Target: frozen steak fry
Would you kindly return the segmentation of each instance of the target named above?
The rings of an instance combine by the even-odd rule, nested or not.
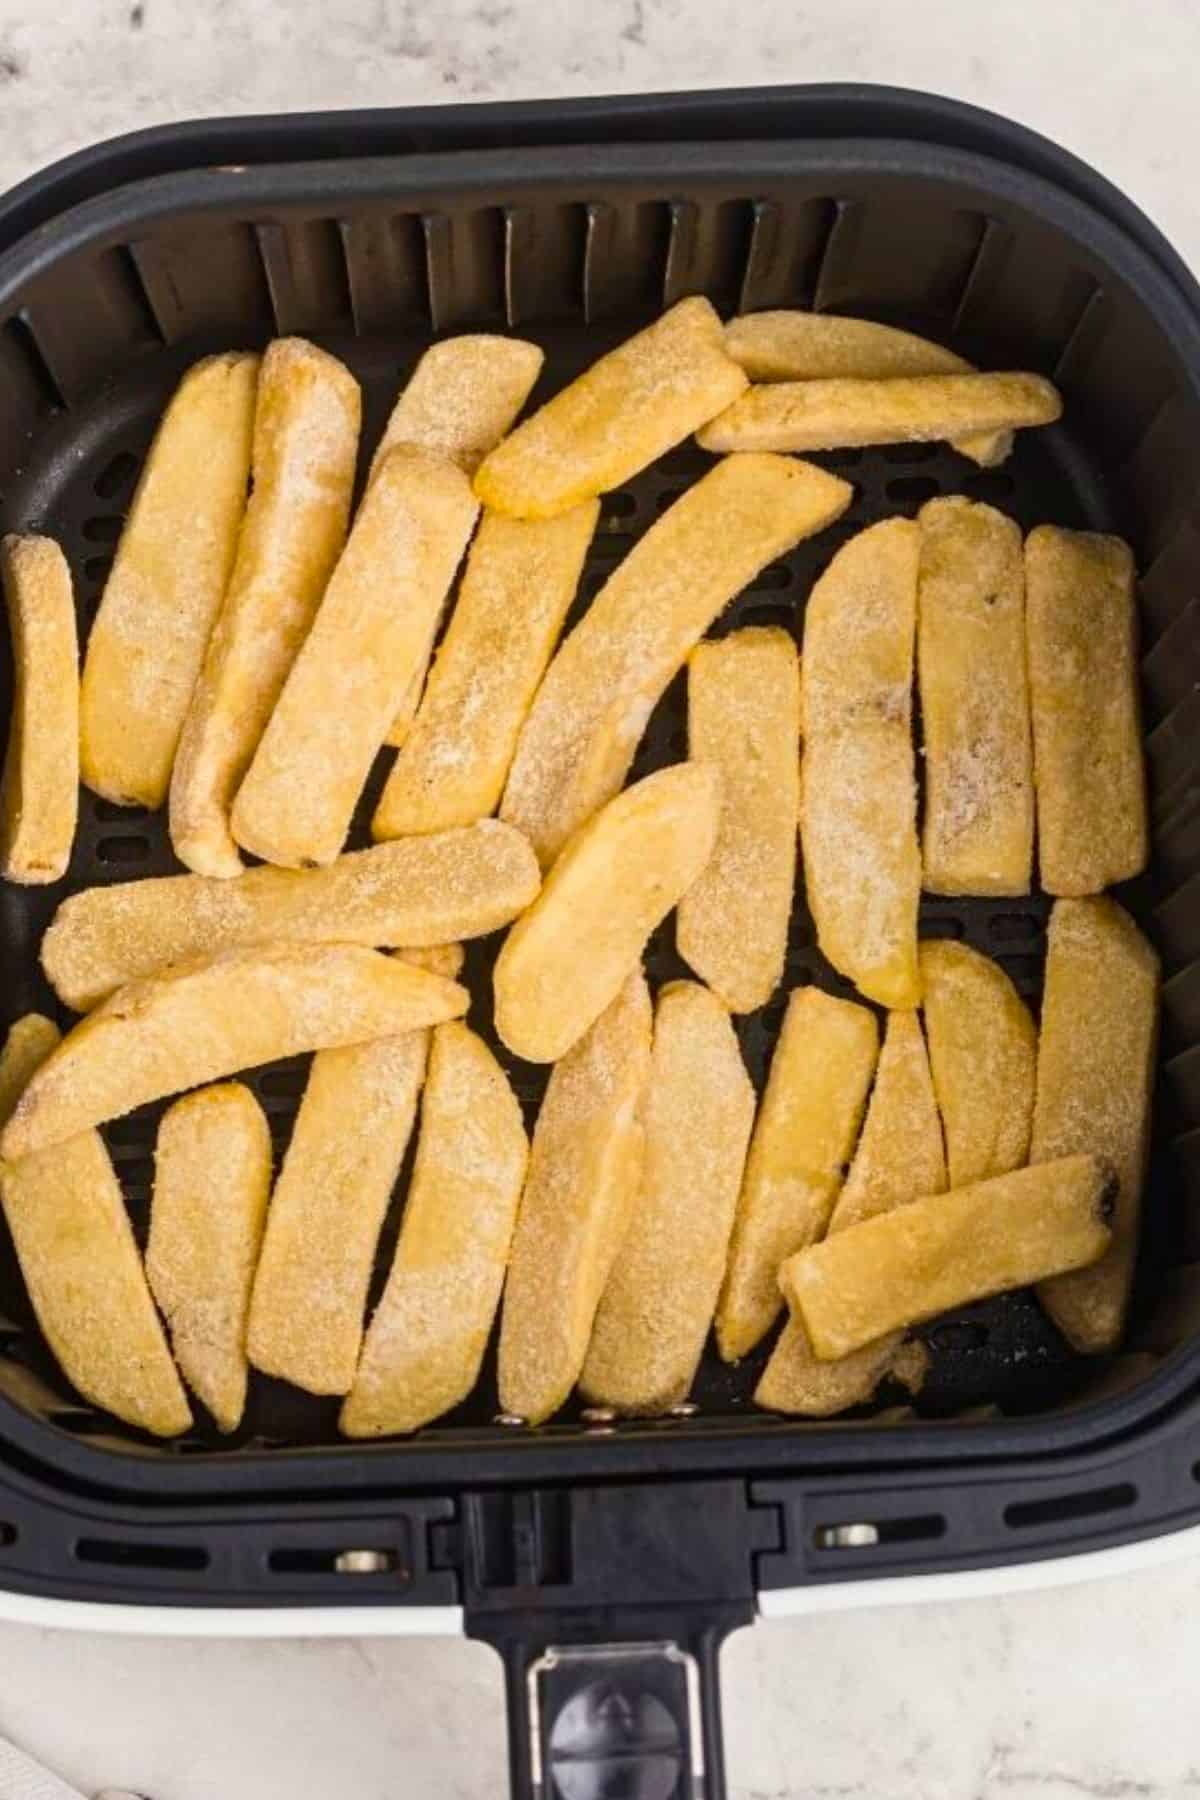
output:
[[[1137,692],[1137,634],[1134,561],[1128,546],[1119,538],[1042,526],[1031,532],[1025,546],[1028,661],[1032,711],[1039,864],[1042,887],[1054,895],[1088,896],[1142,871],[1147,857],[1145,781]]]
[[[375,479],[388,453],[399,445],[414,446],[451,461],[470,477],[483,459],[510,430],[540,372],[545,356],[539,346],[525,340],[492,334],[463,334],[432,345],[422,354],[394,406],[372,462],[371,481]]]
[[[466,475],[448,460],[402,446],[389,453],[372,480],[307,637],[296,656],[233,804],[231,832],[242,847],[276,864],[293,867],[329,864],[342,852],[355,807],[401,696],[425,652],[474,524],[477,508]]]
[[[538,898],[513,926],[497,958],[494,974],[495,1027],[500,1037],[517,1055],[534,1062],[557,1062],[607,1008],[639,962],[650,934],[693,883],[713,852],[721,809],[721,774],[708,764],[685,763],[653,773],[612,800],[571,838],[550,872]]]
[[[856,1141],[878,1055],[878,1028],[868,1008],[831,997],[811,986],[792,993],[771,1062],[769,1077],[751,1141],[716,1318],[718,1346],[725,1361],[735,1361],[752,1350],[770,1328],[783,1305],[777,1272],[784,1259],[823,1236],[843,1181],[845,1167]]]
[[[825,1361],[847,1356],[893,1330],[927,1320],[953,1308],[1097,1261],[1110,1243],[1113,1182],[1111,1167],[1089,1154],[1069,1157],[915,1201],[831,1236],[785,1261],[779,1277],[789,1305],[800,1316],[817,1357]]]
[[[470,477],[484,456],[506,435],[534,384],[544,360],[541,348],[523,340],[487,334],[466,334],[431,346],[422,356],[394,408],[372,464],[372,479],[387,452],[400,443],[415,445],[450,459]],[[405,742],[422,699],[433,644],[431,633],[391,724],[387,741],[398,748]]]
[[[192,1418],[149,1291],[117,1178],[99,1133],[87,1131],[37,1154],[0,1164],[0,1198],[28,1294],[46,1341],[70,1382],[84,1398],[130,1424],[163,1437],[183,1432]],[[46,1018],[30,1013],[12,1025],[0,1055],[0,1120],[7,1120],[25,1086],[59,1043],[58,1029]]]
[[[890,1013],[863,1129],[846,1182],[835,1205],[828,1229],[829,1236],[921,1197],[943,1192],[947,1186],[941,1127],[924,1042],[916,1013],[908,1011]],[[922,1346],[904,1343],[900,1333],[891,1333],[837,1362],[820,1362],[814,1355],[801,1321],[789,1319],[756,1389],[755,1402],[773,1410],[823,1418],[870,1399],[884,1376],[889,1374],[915,1391],[923,1380],[927,1359]]]
[[[1034,805],[1028,685],[1025,665],[1024,569],[1020,528],[995,509],[955,496],[932,501],[920,511],[921,546],[918,599],[917,658],[925,753],[923,887],[928,893],[1021,896],[1029,892],[1032,874]]]
[[[733,318],[725,328],[725,348],[753,382],[795,381],[844,377],[888,378],[973,372],[973,365],[940,345],[905,331],[862,319],[796,310],[771,310]],[[1012,448],[1012,432],[978,433],[953,441],[952,447],[982,466],[993,467],[1006,459]]]
[[[954,440],[1052,423],[1062,415],[1062,399],[1051,383],[1038,375],[1019,373],[970,373],[871,380],[846,378],[755,385],[696,434],[701,447],[714,452],[747,451],[807,452],[902,442]]]
[[[353,1382],[361,1344],[369,1281],[384,1216],[409,1141],[426,1066],[429,1037],[427,1030],[413,1030],[321,1052],[314,1058],[285,1159],[272,1197],[250,1305],[247,1353],[253,1366],[316,1394],[346,1394]]]
[[[170,1327],[172,1346],[184,1377],[225,1433],[236,1429],[244,1412],[247,1384],[246,1328],[251,1286],[258,1257],[271,1182],[273,1152],[266,1118],[250,1090],[237,1082],[202,1089],[175,1102],[162,1118],[156,1143],[155,1175],[146,1266],[150,1287]]]
[[[695,647],[688,669],[688,755],[719,767],[723,782],[723,802],[716,848],[706,868],[679,903],[676,936],[679,953],[734,1013],[750,1012],[766,1003],[782,978],[795,879],[799,794],[799,664],[791,634],[775,627],[752,627]]]
[[[20,884],[45,884],[59,880],[67,871],[76,828],[79,773],[79,690],[76,626],[70,572],[59,546],[49,538],[8,535],[0,546],[0,563],[12,645],[13,692],[8,742],[0,788],[0,874]]]
[[[543,865],[551,863],[570,834],[620,789],[655,704],[714,619],[766,564],[840,517],[853,495],[850,486],[814,466],[780,457],[731,457],[716,465],[680,497],[642,537],[607,582],[552,661],[520,735],[500,814],[528,834]]]
[[[164,804],[183,722],[229,578],[246,505],[259,359],[250,354],[226,353],[200,360],[185,374],[166,409],[147,457],[87,644],[81,689],[80,746],[82,779],[89,788],[114,802],[157,808]]]
[[[708,300],[692,296],[677,303],[651,325],[604,356],[524,422],[484,459],[475,477],[475,492],[486,507],[518,517],[544,519],[623,484],[728,406],[747,386],[746,376],[724,351],[721,321]]]
[[[1037,1037],[1032,1017],[1006,973],[992,960],[962,943],[932,940],[920,946],[924,1014],[934,1086],[944,1125],[950,1185],[957,1188],[1018,1169],[1027,1162],[1033,1113]]]
[[[1093,1353],[1114,1349],[1121,1338],[1136,1254],[1150,1127],[1156,1051],[1160,973],[1157,955],[1120,906],[1106,898],[1059,900],[1051,913],[1037,1068],[1037,1087],[1030,1158],[1034,1164],[1085,1149],[1111,1163],[1118,1181],[1112,1245],[1105,1257],[1091,1268],[1044,1283],[1038,1293],[1044,1307],[1076,1350]]]
[[[897,518],[868,528],[846,543],[814,587],[807,607],[801,668],[801,837],[808,902],[823,954],[869,998],[892,1008],[912,1007],[918,1002],[917,923],[921,873],[916,831],[916,785],[911,729],[911,694],[920,531],[917,524]]]
[[[535,1424],[549,1417],[566,1400],[582,1368],[598,1303],[627,1230],[640,1188],[643,1138],[640,1114],[651,1051],[651,1003],[641,971],[629,977],[615,1000],[552,1072],[534,1129],[528,1173],[519,1208],[504,1299],[499,1354],[499,1395],[504,1412]]]
[[[726,1007],[703,986],[677,981],[660,990],[655,1017],[651,1063],[643,1107],[644,1141],[643,1177],[637,1208],[602,1295],[580,1383],[588,1399],[629,1413],[662,1413],[686,1397],[698,1366],[721,1284],[756,1102]]]
[[[369,1325],[354,1383],[341,1411],[341,1430],[354,1438],[414,1430],[455,1406],[474,1387],[499,1302],[529,1153],[520,1105],[501,1067],[483,1040],[459,1022],[440,1026],[433,1032],[414,1169],[387,1286]]]
[[[358,385],[339,361],[300,338],[273,341],[263,358],[259,375],[252,447],[253,486],[241,529],[232,572],[184,721],[170,786],[169,821],[172,844],[181,861],[199,874],[226,878],[240,873],[241,862],[229,828],[229,810],[296,655],[308,631],[345,538],[357,452],[361,405]]]
[[[356,1043],[441,1022],[465,1011],[469,996],[462,987],[368,949],[341,945],[277,945],[232,951],[178,965],[162,975],[128,983],[77,1025],[29,1083],[0,1140],[0,1155],[21,1157],[156,1099],[294,1054]]]
[[[523,721],[552,654],[576,589],[598,516],[598,502],[587,501],[549,521],[523,521],[485,512],[470,552],[452,617],[434,662],[416,718],[390,774],[372,822],[372,835],[381,840],[469,823],[493,812],[500,800]]]
[[[470,827],[350,853],[325,870],[300,871],[254,868],[227,882],[196,876],[160,877],[90,889],[63,901],[42,941],[42,967],[60,999],[75,1010],[86,1010],[128,981],[153,974],[176,962],[259,943],[355,943],[367,946],[431,946],[487,934],[510,922],[537,897],[541,877],[528,842],[510,827],[488,819]]]

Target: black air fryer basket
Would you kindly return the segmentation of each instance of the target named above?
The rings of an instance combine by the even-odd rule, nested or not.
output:
[[[0,527],[50,531],[68,552],[87,630],[156,419],[182,370],[200,354],[301,332],[343,356],[364,385],[366,455],[413,360],[437,334],[510,327],[546,347],[542,396],[683,294],[704,292],[725,312],[792,305],[862,314],[926,333],[987,367],[1043,370],[1065,393],[1064,423],[1021,435],[1010,463],[982,472],[942,445],[845,452],[823,459],[857,489],[846,518],[761,574],[717,628],[764,620],[800,630],[808,588],[841,542],[865,525],[950,491],[989,500],[1020,520],[1123,532],[1142,569],[1143,695],[1154,848],[1149,873],[1122,894],[1165,959],[1164,1038],[1143,1248],[1128,1345],[1111,1360],[1074,1358],[1028,1295],[986,1302],[929,1327],[932,1374],[915,1410],[884,1393],[879,1407],[822,1426],[759,1414],[749,1402],[765,1352],[728,1371],[710,1351],[680,1417],[619,1423],[575,1409],[537,1431],[499,1423],[492,1367],[460,1410],[411,1438],[367,1446],[337,1440],[336,1407],[256,1376],[242,1430],[156,1444],[90,1409],[67,1388],[37,1336],[7,1241],[0,1242],[0,1614],[69,1622],[265,1630],[465,1628],[497,1644],[508,1665],[515,1791],[580,1793],[721,1794],[715,1655],[723,1634],[755,1614],[927,1591],[923,1578],[1041,1563],[1160,1538],[1200,1521],[1200,1261],[1200,784],[1194,747],[1200,712],[1200,292],[1171,248],[1121,195],[1057,148],[988,114],[884,88],[815,88],[570,103],[213,122],[145,133],[70,159],[0,200]],[[0,889],[0,1024],[53,1001],[38,971],[38,941],[66,891],[173,869],[163,819],[85,795],[70,876],[50,891]],[[969,941],[998,960],[1037,1006],[1047,902],[924,900],[922,932]],[[611,566],[707,460],[688,445],[607,499],[580,598],[586,604]],[[144,1224],[157,1117],[150,1107],[106,1131],[138,1228]],[[283,1142],[306,1077],[302,1059],[250,1077]],[[679,684],[654,714],[635,774],[684,754]],[[816,952],[810,920],[798,907],[785,989],[805,979],[847,992]],[[747,1062],[760,1085],[783,997],[741,1030]],[[471,947],[472,1022],[487,1032],[490,943]],[[667,931],[647,958],[656,981],[682,971]],[[543,1078],[505,1059],[532,1114]]]

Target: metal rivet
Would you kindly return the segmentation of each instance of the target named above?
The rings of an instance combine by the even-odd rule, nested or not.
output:
[[[880,1540],[877,1526],[868,1522],[857,1522],[828,1526],[818,1527],[815,1533],[815,1543],[818,1548],[852,1548],[876,1546]]]

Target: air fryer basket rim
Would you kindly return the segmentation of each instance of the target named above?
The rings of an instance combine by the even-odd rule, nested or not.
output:
[[[468,1463],[472,1480],[496,1482],[640,1474],[690,1474],[708,1470],[802,1471],[807,1467],[909,1467],[946,1459],[980,1461],[1016,1454],[1045,1455],[1111,1438],[1159,1415],[1194,1382],[1200,1360],[1200,1341],[1180,1346],[1136,1387],[1113,1398],[1084,1403],[1063,1417],[937,1426],[913,1424],[899,1433],[858,1426],[816,1427],[760,1418],[741,1426],[697,1422],[665,1436],[651,1427],[605,1441],[563,1442],[552,1432],[517,1442],[458,1443],[466,1462],[439,1443],[253,1452],[179,1460],[133,1449],[116,1452],[78,1440],[0,1399],[0,1435],[16,1452],[73,1480],[113,1490],[129,1486],[160,1493],[257,1492],[286,1487],[293,1467],[297,1485],[358,1490],[376,1486],[456,1485]],[[742,172],[751,151],[757,168],[784,174],[802,157],[805,172],[873,171],[952,180],[1010,198],[1090,246],[1135,289],[1187,357],[1190,384],[1200,393],[1200,295],[1190,280],[1183,288],[1149,244],[1133,242],[1122,226],[1048,180],[992,158],[903,140],[856,139],[767,145],[751,136],[743,142],[595,146],[587,169],[599,178],[683,170],[701,184]],[[561,175],[561,152],[523,147],[509,150],[418,153],[396,158],[295,162],[251,170],[207,167],[151,176],[82,201],[66,214],[0,255],[0,301],[77,244],[118,238],[133,223],[192,207],[245,206],[247,185],[263,207],[305,200],[318,180],[323,203],[461,182],[466,171],[479,186],[491,171],[516,193],[525,181],[545,187]],[[122,156],[171,136],[202,131],[197,125],[117,141]],[[842,96],[861,104],[871,89],[815,90],[832,106]],[[16,193],[26,207],[35,182],[62,180],[64,164]],[[890,104],[903,100],[919,112],[923,97],[891,94]],[[68,161],[76,178],[92,153]],[[799,102],[807,90],[774,90]],[[936,101],[965,116],[972,110]]]

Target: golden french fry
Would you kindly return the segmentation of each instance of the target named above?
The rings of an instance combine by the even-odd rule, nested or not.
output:
[[[390,418],[372,463],[372,480],[388,450],[400,443],[413,444],[448,458],[469,475],[510,429],[541,369],[544,358],[541,348],[523,340],[486,334],[470,334],[433,345],[422,355]],[[390,727],[386,742],[398,748],[404,744],[420,705],[433,646],[432,630]]]
[[[588,501],[549,521],[521,521],[486,512],[470,552],[455,608],[432,669],[417,718],[394,765],[372,822],[372,834],[380,840],[470,823],[491,813],[499,802],[522,725],[555,646],[576,588],[598,516],[598,502]]]
[[[380,1230],[410,1137],[426,1065],[429,1031],[411,1030],[342,1048],[323,1050],[315,1057],[272,1199],[251,1299],[247,1346],[253,1366],[316,1394],[346,1394],[353,1382],[361,1344],[368,1288]]]
[[[643,1141],[640,1111],[651,1051],[651,1003],[641,971],[629,977],[611,1006],[553,1070],[534,1129],[527,1180],[518,1212],[503,1306],[499,1356],[499,1398],[506,1413],[538,1424],[565,1402],[582,1368],[597,1306],[626,1233],[640,1187]]]
[[[398,957],[418,968],[424,969],[445,979],[456,980],[461,971],[465,958],[464,948],[461,944],[447,943],[447,944],[422,947],[404,947],[394,952]]]
[[[34,1155],[0,1164],[0,1198],[29,1296],[46,1341],[70,1382],[85,1398],[128,1423],[163,1437],[187,1430],[192,1417],[152,1301],[120,1188],[100,1134],[89,1131]],[[7,1120],[25,1087],[59,1043],[59,1031],[48,1019],[30,1013],[12,1025],[0,1055],[0,1120]]]
[[[921,869],[916,833],[916,790],[911,728],[911,690],[920,532],[915,523],[894,518],[863,531],[842,548],[813,589],[806,612],[801,673],[803,755],[801,765],[801,837],[808,902],[823,954],[869,998],[889,1007],[906,1008],[918,1003],[917,922]]]
[[[1038,375],[1019,373],[971,373],[871,380],[848,378],[755,385],[696,434],[701,447],[714,452],[745,451],[807,452],[891,443],[954,440],[1052,423],[1062,415],[1062,399],[1051,383]]]
[[[250,1090],[239,1083],[201,1089],[173,1104],[160,1123],[155,1155],[155,1179],[145,1268],[150,1287],[170,1327],[173,1350],[183,1376],[225,1432],[236,1430],[244,1410],[247,1385],[246,1328],[251,1288],[262,1236],[272,1175],[272,1147],[267,1120]]]
[[[691,758],[717,765],[723,778],[723,803],[716,848],[706,868],[679,902],[675,937],[680,954],[734,1013],[749,1012],[765,1004],[782,979],[795,876],[799,797],[799,664],[793,639],[781,628],[752,627],[695,647],[688,665],[688,739]]]
[[[874,1085],[857,1150],[832,1215],[828,1232],[843,1230],[914,1199],[939,1193],[947,1188],[947,1169],[941,1125],[928,1056],[917,1013],[905,1011],[889,1013]]]
[[[655,1017],[651,1064],[643,1107],[644,1151],[642,1186],[637,1208],[602,1295],[580,1381],[581,1391],[591,1400],[624,1412],[659,1414],[686,1397],[699,1362],[721,1284],[756,1102],[726,1007],[700,984],[676,981],[660,990]]]
[[[343,945],[276,945],[232,951],[174,966],[162,975],[128,983],[77,1025],[29,1083],[0,1140],[0,1154],[9,1159],[24,1156],[151,1101],[261,1064],[306,1051],[353,1044],[441,1022],[465,1012],[469,995],[458,985],[368,949]]]
[[[725,458],[686,491],[640,539],[608,581],[552,661],[519,738],[500,813],[529,836],[544,867],[551,863],[570,834],[621,787],[654,705],[713,620],[764,565],[831,523],[846,509],[853,492],[847,484],[811,465],[775,456]]]
[[[878,1055],[878,1028],[870,1010],[806,986],[793,992],[789,1000],[750,1146],[715,1323],[721,1357],[733,1362],[749,1352],[768,1331],[783,1306],[777,1275],[783,1260],[823,1235],[842,1184],[844,1167],[856,1141]]]
[[[916,1201],[838,1233],[788,1259],[779,1275],[789,1306],[799,1314],[818,1359],[830,1360],[847,1356],[892,1330],[924,1321],[953,1308],[1097,1261],[1109,1244],[1113,1178],[1110,1166],[1090,1155],[1071,1156]]]
[[[273,863],[296,867],[329,864],[341,853],[355,807],[399,701],[432,634],[476,518],[477,508],[466,476],[450,461],[402,445],[389,453],[373,478],[307,637],[298,652],[233,803],[231,829],[239,845]]]
[[[526,340],[491,334],[463,334],[432,345],[423,353],[394,406],[372,462],[370,479],[374,481],[388,452],[398,445],[414,446],[451,461],[469,475],[510,430],[540,372],[545,356],[540,347]]]
[[[181,729],[232,568],[246,503],[259,357],[226,352],[197,362],[184,376],[165,411],[144,466],[88,641],[80,694],[80,747],[82,779],[89,788],[115,802],[157,808],[165,801]]]
[[[834,1361],[821,1361],[814,1355],[803,1325],[795,1316],[788,1318],[754,1392],[755,1404],[768,1410],[812,1418],[828,1418],[871,1399],[885,1377],[890,1377],[915,1394],[921,1390],[929,1365],[929,1353],[919,1341],[904,1340],[901,1332],[891,1332]]]
[[[512,432],[483,461],[475,476],[475,492],[485,506],[519,518],[547,518],[620,486],[729,405],[747,386],[746,376],[723,349],[721,321],[708,300],[692,296],[676,304],[651,325],[604,356]]]
[[[917,335],[865,320],[796,310],[774,310],[732,318],[725,327],[725,348],[754,383],[852,377],[878,379],[973,372],[973,365],[952,352]],[[1012,447],[1012,433],[1008,431],[968,435],[952,442],[952,447],[982,466],[993,467],[1007,459]]]
[[[1119,538],[1042,526],[1031,532],[1025,544],[1027,639],[1037,805],[1038,850],[1041,885],[1053,895],[1088,896],[1142,871],[1147,857],[1145,780],[1137,691],[1137,633],[1134,561],[1128,546]]]
[[[874,1085],[857,1150],[828,1226],[829,1236],[924,1196],[940,1193],[947,1187],[941,1127],[924,1042],[915,1012],[889,1013]],[[890,1374],[916,1391],[923,1379],[928,1360],[922,1346],[905,1344],[900,1333],[889,1333],[837,1362],[820,1362],[814,1355],[801,1321],[789,1319],[755,1391],[756,1403],[774,1410],[823,1418],[870,1399],[884,1376]]]
[[[1121,907],[1107,898],[1058,900],[1051,915],[1037,1067],[1037,1089],[1030,1160],[1037,1164],[1085,1147],[1114,1166],[1118,1187],[1111,1249],[1094,1267],[1044,1283],[1038,1290],[1043,1306],[1074,1347],[1090,1354],[1115,1348],[1121,1337],[1135,1261],[1149,1139],[1156,1053],[1160,970],[1157,955]]]
[[[229,809],[317,608],[345,539],[356,461],[361,405],[359,387],[342,363],[300,338],[273,341],[264,355],[259,374],[252,449],[253,486],[240,533],[233,569],[183,724],[170,785],[169,822],[173,847],[182,862],[199,874],[230,878],[242,867],[229,827]]]
[[[161,877],[89,889],[63,901],[42,941],[43,969],[60,999],[78,1012],[89,1008],[128,981],[155,974],[170,964],[255,944],[332,942],[367,945],[439,946],[457,938],[485,935],[510,922],[535,899],[541,882],[536,860],[526,840],[510,827],[488,819],[472,827],[386,845],[344,856],[327,869],[300,872],[256,867],[227,882],[196,876]]]
[[[1037,1036],[1032,1017],[1006,973],[993,961],[962,943],[934,940],[920,945],[924,1016],[935,1092],[944,1124],[950,1184],[956,1189],[1016,1170],[1027,1161],[1033,1113]]]
[[[1025,665],[1024,570],[1020,529],[995,509],[957,496],[934,500],[922,508],[917,641],[918,674],[925,747],[925,802],[923,844],[923,888],[936,894],[1023,895],[1031,890],[1034,820],[1033,773],[1028,685]]]
[[[13,693],[8,743],[0,786],[0,874],[20,884],[44,884],[60,880],[69,864],[77,820],[79,749],[79,689],[76,628],[70,572],[59,546],[49,538],[7,535],[0,546],[0,564],[12,643]]]
[[[352,1438],[410,1431],[446,1412],[468,1394],[475,1383],[499,1301],[528,1160],[528,1147],[519,1102],[487,1044],[460,1022],[436,1027],[432,1039],[415,1164],[388,1283],[367,1331],[357,1373],[341,1412],[340,1428]]]
[[[639,962],[648,937],[705,866],[715,843],[721,807],[721,774],[709,765],[685,763],[653,773],[611,801],[571,839],[553,867],[538,898],[509,931],[494,969],[495,1028],[505,1044],[518,1055],[533,1062],[555,1062],[575,1044],[609,1005]]]

